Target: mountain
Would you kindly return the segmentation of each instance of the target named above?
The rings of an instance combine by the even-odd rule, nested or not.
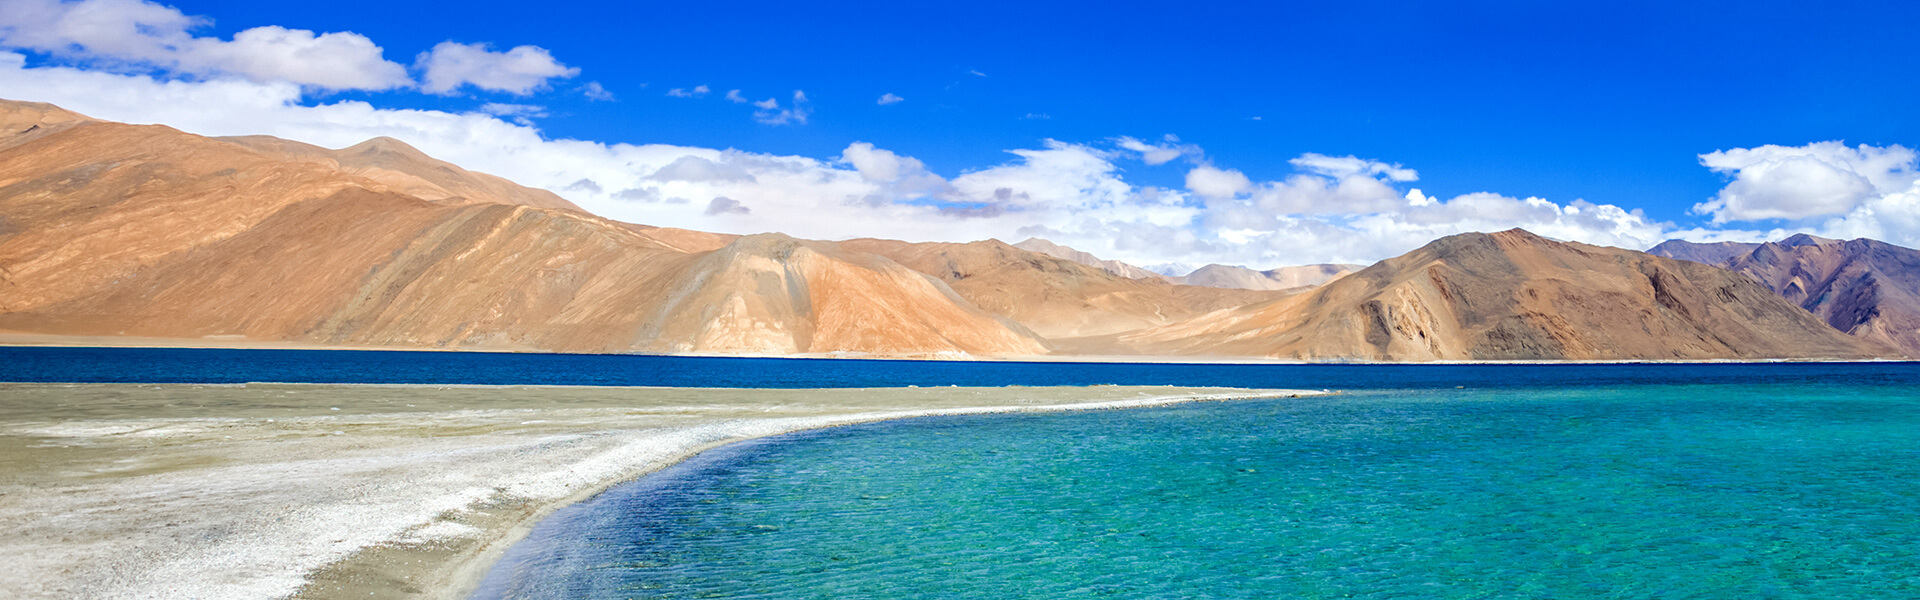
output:
[[[1030,238],[1013,245],[1013,247],[1054,257],[1101,269],[1113,274],[1133,279],[1159,280],[1165,277],[1157,273],[1119,261],[1099,259],[1097,256],[1039,238]]]
[[[1745,276],[1709,266],[1615,248],[1556,242],[1516,229],[1493,234],[1467,233],[1437,240],[1413,252],[1381,262],[1305,294],[1199,316],[1162,327],[1118,336],[1115,342],[1141,353],[1243,355],[1319,360],[1334,359],[1417,361],[1431,360],[1860,358],[1883,353],[1886,349],[1845,336]]]
[[[1652,255],[1718,266],[1733,258],[1747,254],[1760,245],[1756,243],[1727,242],[1707,243],[1698,243],[1675,239],[1663,242],[1646,251]]]
[[[1101,269],[1113,274],[1133,279],[1166,280],[1185,285],[1230,289],[1279,291],[1315,286],[1360,269],[1363,265],[1325,264],[1278,268],[1267,271],[1258,271],[1244,267],[1213,264],[1198,268],[1172,263],[1160,265],[1154,269],[1143,268],[1119,261],[1103,260],[1094,255],[1038,238],[1030,238],[1013,245],[1013,247]]]
[[[1838,241],[1801,234],[1779,241],[1757,245],[1750,253],[1727,260],[1723,267],[1750,276],[1839,331],[1899,349],[1908,357],[1920,357],[1920,251],[1868,239]]]
[[[637,226],[591,216],[552,195],[441,163],[392,140],[378,140],[337,151],[269,138],[206,138],[159,126],[137,126],[91,119],[46,105],[0,101],[0,320],[0,330],[53,335],[113,335],[369,346],[516,349],[575,352],[870,353],[897,355],[1026,355],[1046,353],[1046,343],[1021,327],[969,304],[941,281],[879,257],[774,235],[738,237]]]
[[[344,149],[334,150],[268,136],[238,136],[214,138],[254,149],[278,160],[295,161],[312,161],[335,170],[378,182],[385,186],[383,191],[391,191],[438,203],[500,203],[569,210],[584,213],[583,209],[549,191],[521,186],[501,177],[468,171],[456,165],[435,159],[405,143],[389,137],[378,137]]]
[[[807,241],[776,234],[738,236],[617,222],[594,216],[553,195],[439,161],[395,140],[379,139],[337,150],[266,137],[208,138],[167,128],[100,121],[48,105],[0,101],[0,333],[57,336],[118,336],[343,346],[602,352],[925,356],[948,357],[1110,352],[1370,360],[1760,358],[1857,357],[1891,354],[1884,344],[1910,345],[1915,326],[1915,251],[1864,240],[1843,243],[1803,236],[1754,248],[1733,271],[1624,250],[1555,242],[1518,230],[1454,236],[1323,284],[1308,293],[1179,285],[1159,276],[1138,278],[993,241],[953,244],[883,240]],[[1292,271],[1213,271],[1258,276],[1270,286],[1311,283],[1346,269],[1336,264]]]
[[[1283,297],[1286,293],[1220,289],[1175,285],[1159,279],[1133,279],[1068,260],[1024,250],[995,240],[966,243],[911,243],[893,240],[857,239],[838,243],[845,250],[880,255],[942,280],[972,304],[1010,318],[1043,337],[1055,341],[1128,332],[1169,323],[1201,313]]]
[[[1361,269],[1363,265],[1335,264],[1321,264],[1278,268],[1266,271],[1259,271],[1245,267],[1211,264],[1195,270],[1177,280],[1185,284],[1220,288],[1262,290],[1285,290],[1316,286]]]
[[[1179,278],[1191,273],[1199,267],[1186,263],[1170,262],[1144,266],[1143,268],[1149,271],[1171,278]]]

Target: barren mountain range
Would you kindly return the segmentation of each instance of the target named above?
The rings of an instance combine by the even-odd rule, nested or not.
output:
[[[1114,338],[1116,348],[1150,354],[1209,354],[1271,356],[1302,359],[1448,360],[1582,359],[1591,360],[1798,357],[1868,357],[1885,350],[1835,331],[1748,278],[1722,269],[1620,249],[1552,241],[1518,229],[1491,234],[1463,234],[1439,239],[1409,254],[1386,260],[1307,293]]]
[[[0,333],[57,341],[63,336],[116,336],[349,346],[611,352],[977,357],[1088,353],[1271,357],[1322,360],[1849,358],[1891,355],[1915,322],[1886,306],[1913,303],[1915,288],[1894,285],[1894,272],[1891,249],[1865,251],[1873,260],[1821,255],[1787,277],[1804,295],[1779,295],[1761,286],[1775,271],[1743,267],[1753,278],[1715,267],[1624,250],[1555,242],[1521,231],[1453,236],[1361,270],[1343,264],[1270,271],[1221,267],[1221,279],[1169,278],[1046,242],[913,243],[889,240],[807,241],[776,234],[739,236],[616,222],[590,214],[560,197],[433,159],[397,140],[380,138],[337,151],[264,136],[208,138],[158,126],[103,122],[48,105],[0,101]],[[1860,318],[1859,302],[1811,302],[1814,270],[1875,279],[1875,318]]]
[[[1775,242],[1745,245],[1745,251],[1727,256],[1712,264],[1747,275],[1812,313],[1837,330],[1898,349],[1907,356],[1920,356],[1920,251],[1868,239],[1841,241],[1800,234]],[[1719,253],[1700,253],[1694,246],[1710,246],[1675,240],[1664,243],[1654,249],[1711,259]]]

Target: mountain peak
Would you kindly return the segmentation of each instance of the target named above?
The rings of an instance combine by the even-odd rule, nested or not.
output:
[[[1800,233],[1786,238],[1777,243],[1780,245],[1791,247],[1814,246],[1821,246],[1840,243],[1842,241],[1838,240],[1820,237],[1804,233]]]
[[[1159,274],[1118,260],[1104,260],[1092,254],[1036,237],[1031,237],[1010,247],[1046,255],[1100,269],[1116,275],[1133,279],[1158,280],[1164,278]]]
[[[398,154],[411,158],[432,160],[428,155],[407,143],[391,137],[379,136],[341,150],[341,154],[358,155],[381,154]]]

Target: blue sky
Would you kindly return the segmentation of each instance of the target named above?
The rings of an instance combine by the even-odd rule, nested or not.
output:
[[[422,80],[415,56],[444,42],[537,47],[577,74],[552,77],[525,95],[467,85],[449,96],[406,86],[378,91],[304,86],[292,104],[315,108],[362,100],[379,110],[419,109],[469,115],[489,103],[539,107],[501,120],[536,129],[541,139],[644,144],[812,159],[848,172],[850,144],[861,142],[916,163],[943,183],[908,185],[861,171],[864,183],[887,188],[886,207],[988,206],[1006,181],[1031,182],[1034,202],[1006,206],[1031,218],[997,228],[977,217],[950,228],[931,215],[925,230],[1010,237],[1038,233],[1105,255],[1137,261],[1240,262],[1259,266],[1316,260],[1365,261],[1396,254],[1435,234],[1505,225],[1517,208],[1494,205],[1442,227],[1383,204],[1413,190],[1440,200],[1487,192],[1516,202],[1535,197],[1562,209],[1578,200],[1638,212],[1638,223],[1598,227],[1512,216],[1508,221],[1570,239],[1627,245],[1670,235],[1707,239],[1758,238],[1790,231],[1869,234],[1912,245],[1920,230],[1884,217],[1911,208],[1912,152],[1920,127],[1911,105],[1920,90],[1910,38],[1920,5],[1758,2],[1707,5],[1530,3],[1173,4],[995,3],[952,4],[626,3],[545,6],[342,1],[322,3],[178,2],[163,6],[210,20],[188,30],[193,37],[223,40],[262,26],[362,35]],[[738,199],[759,212],[712,214],[712,198],[677,196],[690,209],[649,213],[589,195],[575,201],[616,218],[719,230],[780,229],[814,237],[892,236],[793,221],[822,210],[779,212],[770,200]],[[219,81],[237,71],[110,55],[72,43],[64,50],[22,41],[18,24],[0,46],[18,48],[27,70],[59,68],[191,83]],[[1305,155],[1357,158],[1418,171],[1416,180],[1371,177],[1388,187],[1360,200],[1336,194],[1264,201],[1293,191],[1277,184],[1304,173],[1336,184],[1352,173],[1302,166]],[[1035,159],[1009,150],[1048,151],[1048,140],[1100,154],[1126,191],[1079,171],[1025,177],[1085,180],[1077,200],[1042,200],[1041,184],[996,167],[1034,167]],[[229,134],[241,126],[294,137],[301,128],[258,120],[231,124],[174,110],[148,115],[102,104],[95,114]],[[501,173],[575,197],[617,176]],[[773,99],[789,111],[803,89],[807,119],[767,125],[752,106],[723,99],[736,88],[749,101]],[[1160,164],[1121,156],[1120,137],[1199,149]],[[1192,174],[1202,167],[1243,175],[1248,184],[1200,195]],[[1181,232],[1114,242],[1146,222]],[[1701,155],[1750,148],[1709,168]],[[669,97],[668,91],[705,85],[702,97]],[[591,100],[580,88],[600,84],[612,100]],[[1382,213],[1416,228],[1366,224]],[[395,135],[433,152],[444,141]],[[487,171],[493,160],[453,156],[456,161]],[[1819,210],[1780,207],[1816,195]],[[1320,201],[1353,203],[1350,209],[1301,208]],[[1795,156],[1819,160],[1814,171],[1797,170]],[[1696,207],[1724,195],[1723,211]],[[723,166],[739,156],[700,154]],[[1107,211],[1145,216],[1102,218]]]

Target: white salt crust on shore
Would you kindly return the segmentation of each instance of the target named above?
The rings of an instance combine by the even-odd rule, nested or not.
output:
[[[550,507],[657,469],[721,443],[834,425],[919,416],[1140,407],[1193,401],[1308,394],[1300,391],[1180,390],[1169,388],[940,388],[873,390],[694,390],[659,388],[434,388],[418,386],[63,386],[0,385],[0,505],[0,596],[16,597],[255,599],[289,597],[307,584],[311,573],[372,546],[507,536],[449,520],[464,511],[515,501]],[[127,417],[146,411],[164,414],[181,401],[205,401],[188,416]],[[35,414],[34,403],[88,406],[75,414]],[[514,404],[552,407],[460,409],[469,406]]]

